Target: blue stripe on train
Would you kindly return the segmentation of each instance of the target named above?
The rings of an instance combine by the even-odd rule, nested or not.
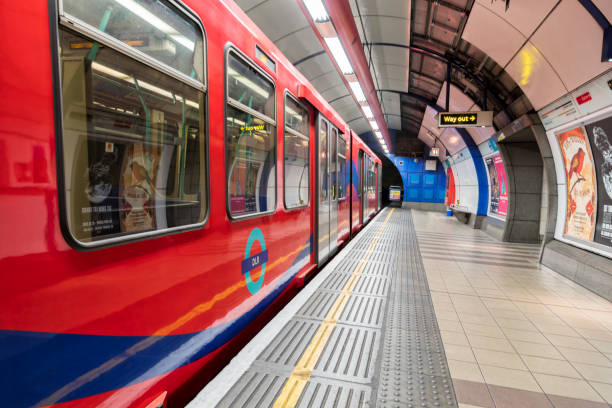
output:
[[[236,320],[196,333],[162,336],[119,336],[52,333],[0,330],[0,393],[4,406],[17,408],[51,404],[82,398],[135,384],[171,371],[202,358],[233,338],[250,323],[285,290],[294,276],[309,260],[312,247],[312,235],[307,246],[298,254],[279,285],[258,304]]]

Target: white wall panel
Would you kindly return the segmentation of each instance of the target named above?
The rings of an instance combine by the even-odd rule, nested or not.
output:
[[[450,93],[450,102],[449,106],[451,111],[466,111],[471,110],[476,111],[481,110],[474,102],[471,98],[458,88],[455,85],[451,84]],[[446,80],[442,86],[437,102],[440,107],[445,108],[446,104]]]
[[[604,15],[610,23],[611,21],[612,23],[612,1],[608,0],[592,0],[593,2]]]
[[[552,8],[557,2],[557,0],[512,0],[507,11],[505,1],[477,0],[478,4],[488,9],[503,19],[521,33],[525,38],[529,37]]]
[[[531,42],[528,42],[517,54],[506,68],[508,73],[522,89],[534,108],[537,110],[568,92],[553,68],[540,52]]]
[[[513,26],[486,7],[479,3],[475,3],[472,9],[463,33],[462,38],[474,45],[487,54],[501,66],[505,66],[515,53],[525,41],[525,36]]]
[[[478,184],[477,177],[473,161],[468,150],[466,149],[461,152],[469,158],[452,165],[453,172],[455,177],[455,182],[459,187],[459,194],[457,198],[459,199],[459,206],[464,208],[468,211],[475,214],[477,212],[478,202]]]
[[[561,2],[533,36],[530,40],[546,58],[554,68],[569,92],[608,69],[612,68],[612,63],[601,63],[603,31],[584,7],[577,1],[566,1]],[[553,102],[552,98],[545,103]],[[611,4],[612,0],[608,0]]]

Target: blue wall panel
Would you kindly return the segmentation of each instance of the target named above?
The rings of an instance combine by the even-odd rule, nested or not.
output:
[[[446,176],[442,164],[438,161],[436,171],[429,171],[425,170],[425,160],[421,158],[412,158],[390,155],[390,158],[396,166],[400,173],[404,184],[404,201],[421,202],[437,202],[444,203],[446,184]]]

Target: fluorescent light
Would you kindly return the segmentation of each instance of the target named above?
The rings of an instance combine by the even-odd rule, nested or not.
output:
[[[362,109],[367,118],[373,118],[373,114],[369,106],[363,106]]]
[[[331,53],[343,74],[353,74],[354,72],[350,62],[348,58],[338,37],[330,37],[324,39]]]
[[[229,70],[229,74],[234,78],[241,82],[245,85],[250,89],[254,91],[258,94],[265,98],[269,98],[269,92],[264,89],[256,84],[252,81],[231,68]]]
[[[115,78],[120,79],[129,83],[134,84],[137,82],[138,87],[144,89],[151,91],[170,99],[175,99],[178,101],[183,101],[183,97],[144,81],[134,79],[134,77],[101,64],[94,61],[92,64],[92,68],[96,71],[106,74]],[[198,103],[187,99],[185,103],[195,108],[199,108],[200,107]]]
[[[370,125],[373,128],[371,129],[377,130],[379,129],[378,125],[376,121],[372,120],[373,121],[369,121]]]
[[[360,103],[365,102],[367,101],[364,94],[359,82],[349,82],[349,84],[356,98]]]
[[[302,0],[307,9],[312,19],[316,22],[324,22],[329,20],[329,16],[321,0]]]
[[[195,47],[195,43],[187,38],[172,27],[140,5],[132,0],[114,0],[118,3],[149,24],[167,34],[175,41],[191,51],[193,51]]]

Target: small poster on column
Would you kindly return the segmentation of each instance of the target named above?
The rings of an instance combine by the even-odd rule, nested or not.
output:
[[[597,199],[593,161],[590,147],[585,128],[582,126],[556,135],[561,149],[566,173],[567,201],[567,208],[564,235],[587,241],[592,241],[595,233],[595,214],[597,206]]]

